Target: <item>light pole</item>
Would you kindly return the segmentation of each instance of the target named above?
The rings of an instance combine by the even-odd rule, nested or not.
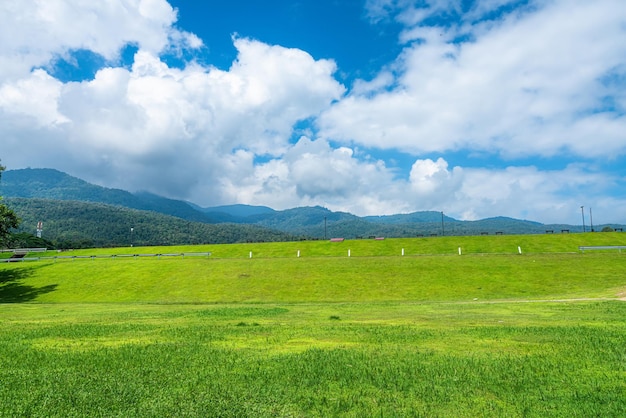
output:
[[[586,232],[585,228],[584,211],[584,206],[581,206],[582,223],[583,228],[583,232]]]
[[[594,232],[593,223],[592,213],[592,209],[590,206],[589,210],[590,214],[590,224],[591,232]]]
[[[130,229],[131,237],[130,242],[130,246],[133,247],[133,239],[134,227],[131,227]]]
[[[444,213],[442,210],[441,215],[441,222],[442,236],[446,235],[445,234],[444,223]]]
[[[325,215],[324,220],[324,240],[328,239],[327,238],[327,219]]]

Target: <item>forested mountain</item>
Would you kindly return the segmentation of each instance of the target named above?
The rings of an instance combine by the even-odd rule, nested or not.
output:
[[[246,218],[250,216],[265,214],[270,214],[276,212],[274,209],[264,206],[255,206],[239,204],[231,205],[226,205],[203,208],[193,204],[189,204],[197,210],[198,210],[208,214],[217,213],[229,214],[231,216],[239,218]]]
[[[208,223],[214,223],[210,216],[193,208],[186,202],[170,199],[144,192],[134,194],[123,190],[101,187],[53,169],[22,169],[5,171],[0,184],[0,195],[6,197],[15,197],[94,202],[120,206],[135,209],[152,211],[178,217],[187,220]]]
[[[75,248],[94,247],[160,245],[198,244],[273,241],[285,241],[299,239],[291,234],[275,231],[257,225],[223,224],[219,225],[188,221],[175,217],[148,211],[144,211],[100,203],[26,198],[6,198],[5,203],[23,219],[18,232],[26,232],[35,233],[38,221],[43,221],[43,237],[59,248]]]
[[[422,211],[408,214],[402,214],[382,216],[370,216],[364,217],[365,220],[376,223],[395,224],[401,224],[417,222],[420,223],[426,222],[435,223],[442,223],[442,215],[445,222],[455,221],[457,220],[444,215],[440,212],[432,211]]]
[[[398,215],[360,217],[344,212],[334,212],[322,207],[303,207],[279,211],[264,206],[230,205],[204,208],[184,201],[169,199],[145,192],[135,193],[97,186],[53,169],[5,170],[0,185],[0,196],[4,196],[24,220],[22,231],[34,231],[37,220],[45,223],[45,235],[66,242],[77,242],[87,245],[126,245],[130,239],[130,227],[135,227],[136,245],[149,244],[260,241],[307,238],[320,239],[336,237],[351,238],[499,234],[522,234],[570,231],[582,233],[582,226],[560,225],[544,225],[540,223],[503,217],[492,218],[475,221],[460,221],[435,211],[424,211]],[[596,225],[596,231],[600,230],[606,225]],[[624,225],[611,225],[618,228]]]

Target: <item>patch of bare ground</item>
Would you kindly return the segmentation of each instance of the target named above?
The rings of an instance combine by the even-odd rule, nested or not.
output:
[[[620,292],[615,298],[605,297],[576,298],[560,299],[529,299],[507,300],[485,300],[475,299],[470,302],[453,302],[456,303],[479,303],[488,304],[511,303],[560,303],[577,302],[600,301],[626,301],[626,292]]]

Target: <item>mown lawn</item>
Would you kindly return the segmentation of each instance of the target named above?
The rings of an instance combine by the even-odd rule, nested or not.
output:
[[[431,253],[420,250],[421,240],[352,241],[339,243],[361,255],[331,254],[328,243],[311,242],[306,257],[301,243],[251,244],[228,247],[163,248],[162,253],[212,251],[212,257],[66,259],[0,264],[0,416],[115,416],[326,417],[330,416],[555,417],[626,416],[626,303],[620,300],[626,290],[626,255],[615,251],[583,254],[568,248],[600,239],[579,234],[578,241],[564,235],[567,245],[548,236],[522,243],[538,251],[504,252],[516,237],[477,237],[458,243],[468,252],[448,253],[452,238],[435,238]],[[131,249],[102,249],[100,254]]]
[[[379,301],[459,301],[507,299],[544,299],[598,297],[615,297],[625,286],[626,256],[615,252],[598,254],[473,255],[455,256],[337,257],[225,259],[197,258],[179,259],[136,258],[26,262],[0,266],[0,276],[4,284],[0,289],[0,300],[11,302],[133,302],[156,303],[270,303]]]
[[[73,304],[2,305],[0,327],[0,415],[5,416],[335,416],[624,416],[626,412],[626,304],[618,301],[597,302],[480,304],[476,303],[433,304],[395,303],[216,305]]]

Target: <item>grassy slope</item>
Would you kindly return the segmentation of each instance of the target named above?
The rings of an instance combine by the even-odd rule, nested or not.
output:
[[[324,241],[203,246],[193,247],[130,248],[76,251],[62,254],[163,253],[201,251],[212,251],[212,257],[107,258],[27,262],[0,265],[4,286],[0,287],[0,301],[76,302],[236,303],[243,302],[263,303],[409,301],[469,301],[473,300],[614,297],[623,291],[626,258],[616,251],[580,254],[577,245],[624,244],[626,235],[617,233],[555,236],[461,237],[422,239],[357,240],[334,243]],[[518,245],[524,250],[522,255],[517,254]],[[463,255],[457,256],[460,245]],[[400,256],[404,247],[406,256]],[[299,249],[301,257],[295,257]]]
[[[626,341],[626,303],[618,301],[576,301],[568,303],[518,303],[527,299],[615,296],[626,287],[626,254],[611,252],[579,254],[577,245],[624,245],[625,234],[574,234],[567,236],[441,238],[405,240],[288,243],[114,250],[126,253],[212,251],[212,257],[63,260],[0,264],[0,300],[37,303],[0,303],[0,416],[220,416],[231,417],[321,416],[440,416],[469,417],[626,416],[626,370],[623,358]],[[481,303],[481,300],[508,299],[500,303]],[[459,245],[465,255],[455,255]],[[518,256],[517,245],[525,252]]]
[[[11,266],[11,272],[20,278],[11,289],[7,284],[0,290],[0,296],[15,301],[72,302],[238,303],[243,302],[266,303],[407,301],[460,301],[504,299],[525,299],[615,297],[625,286],[623,273],[626,269],[626,257],[617,254],[493,256],[451,256],[332,258],[255,259],[249,260],[173,259],[106,259],[29,263]]]
[[[343,242],[333,243],[326,241],[311,241],[214,245],[159,247],[96,249],[77,250],[67,254],[86,255],[101,254],[165,253],[178,252],[211,251],[214,258],[248,258],[251,250],[254,257],[295,257],[299,249],[302,257],[313,256],[346,256],[349,249],[353,256],[399,256],[404,247],[406,255],[418,255],[457,254],[460,246],[463,254],[482,253],[517,254],[519,246],[524,253],[567,252],[578,252],[578,245],[626,245],[626,233],[587,233],[585,234],[523,235],[443,237],[431,238],[409,238],[387,239],[381,241],[369,240],[347,240]]]
[[[509,417],[622,416],[626,413],[624,351],[626,340],[626,303],[613,301],[527,304],[412,304],[390,303],[261,305],[15,304],[1,306],[0,333],[0,416],[192,416],[257,417],[398,416]]]

